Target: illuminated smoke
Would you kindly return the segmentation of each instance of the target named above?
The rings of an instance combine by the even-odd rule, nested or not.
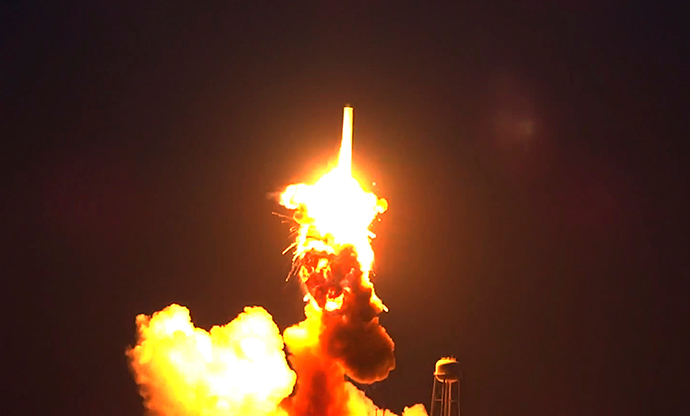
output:
[[[332,281],[338,282],[344,294],[342,306],[338,310],[324,312],[322,316],[322,331],[319,338],[325,353],[340,363],[349,377],[360,383],[371,383],[385,379],[395,366],[395,359],[393,353],[394,343],[380,324],[377,315],[382,311],[380,302],[373,298],[373,287],[370,282],[363,280],[364,274],[359,268],[354,251],[351,247],[345,247],[332,261]]]
[[[215,326],[208,332],[192,325],[188,309],[174,304],[151,316],[141,315],[136,318],[139,334],[138,344],[126,352],[146,407],[152,415],[179,416],[214,415],[218,416],[247,415],[263,416],[284,414],[277,405],[292,391],[296,377],[285,361],[282,338],[277,327],[268,313],[260,307],[247,307],[242,314],[225,326]]]
[[[385,379],[394,366],[393,342],[379,322],[377,316],[381,311],[381,304],[372,300],[372,285],[364,280],[352,247],[346,247],[337,255],[329,255],[331,274],[324,279],[328,284],[340,287],[343,293],[343,301],[340,307],[332,311],[321,309],[318,302],[308,302],[305,307],[306,320],[286,330],[284,336],[292,366],[299,375],[295,394],[284,402],[284,406],[291,415],[311,415],[338,416],[366,414],[374,415],[377,407],[351,384],[345,381],[345,375],[360,383],[370,383]],[[321,255],[313,251],[307,257]]]
[[[344,377],[352,371],[344,365],[355,356],[357,364],[375,363],[377,354],[365,357],[371,342],[360,338],[361,344],[357,345],[347,336],[351,331],[341,335],[345,345],[356,350],[348,352],[348,358],[339,357],[329,350],[329,343],[337,344],[339,340],[327,338],[327,331],[337,332],[349,325],[336,324],[335,329],[330,326],[335,316],[322,311],[309,302],[305,307],[306,320],[287,329],[282,338],[269,313],[259,307],[247,307],[243,313],[225,326],[214,326],[209,332],[193,326],[187,308],[173,304],[152,316],[138,315],[137,320],[139,337],[137,345],[127,351],[132,370],[149,414],[159,416],[352,416],[381,414],[382,410]],[[404,416],[426,416],[423,405],[416,405],[403,411]],[[384,334],[392,349],[392,343],[377,322],[368,324]],[[288,366],[283,348],[283,338],[289,352],[289,360],[294,373]],[[387,411],[386,415],[394,416],[393,412]]]

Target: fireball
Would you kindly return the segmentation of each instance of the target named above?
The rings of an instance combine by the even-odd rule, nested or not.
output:
[[[388,205],[386,200],[366,191],[352,175],[351,168],[353,108],[345,107],[344,111],[342,141],[337,166],[323,176],[314,184],[294,184],[287,187],[281,196],[280,204],[294,211],[293,219],[298,223],[297,238],[290,248],[294,248],[294,260],[298,274],[307,292],[305,299],[316,303],[320,308],[332,311],[341,308],[344,295],[342,282],[334,280],[332,267],[334,258],[347,248],[354,251],[364,284],[371,285],[368,277],[374,262],[374,253],[371,246],[371,241],[375,236],[370,227],[376,217],[387,210]],[[377,296],[372,292],[373,300]]]

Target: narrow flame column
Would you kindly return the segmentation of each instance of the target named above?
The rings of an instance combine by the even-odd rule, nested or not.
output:
[[[343,118],[342,138],[338,165],[342,172],[348,176],[351,175],[352,143],[353,129],[353,108],[348,105],[344,107]]]

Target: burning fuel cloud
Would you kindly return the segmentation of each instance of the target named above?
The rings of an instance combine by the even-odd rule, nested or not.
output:
[[[213,327],[209,332],[193,326],[188,309],[174,304],[151,316],[139,315],[136,320],[138,327],[138,344],[127,353],[145,405],[152,415],[272,415],[285,414],[279,410],[279,403],[292,391],[296,376],[285,360],[282,337],[270,314],[260,307],[247,307],[244,312],[227,325]]]
[[[365,385],[385,379],[395,366],[394,343],[379,322],[378,315],[387,309],[376,293],[369,276],[375,259],[370,240],[376,236],[368,229],[376,216],[386,211],[388,202],[364,190],[351,174],[352,107],[344,109],[343,136],[338,165],[314,184],[289,185],[280,196],[280,204],[293,211],[296,238],[290,249],[294,249],[292,277],[299,279],[305,294],[305,320],[285,330],[282,336],[269,313],[260,307],[248,307],[228,325],[213,327],[209,332],[193,326],[188,309],[178,305],[171,305],[151,316],[139,315],[136,320],[138,331],[138,343],[127,351],[131,368],[149,414],[159,416],[337,416],[374,415],[381,410],[345,377]],[[404,416],[427,415],[422,404],[405,409]]]

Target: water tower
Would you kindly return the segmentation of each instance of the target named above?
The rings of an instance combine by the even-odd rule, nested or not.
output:
[[[443,357],[435,364],[434,380],[430,410],[430,416],[460,416],[460,407],[459,403],[460,395],[460,381],[461,375],[460,364],[452,357]]]

